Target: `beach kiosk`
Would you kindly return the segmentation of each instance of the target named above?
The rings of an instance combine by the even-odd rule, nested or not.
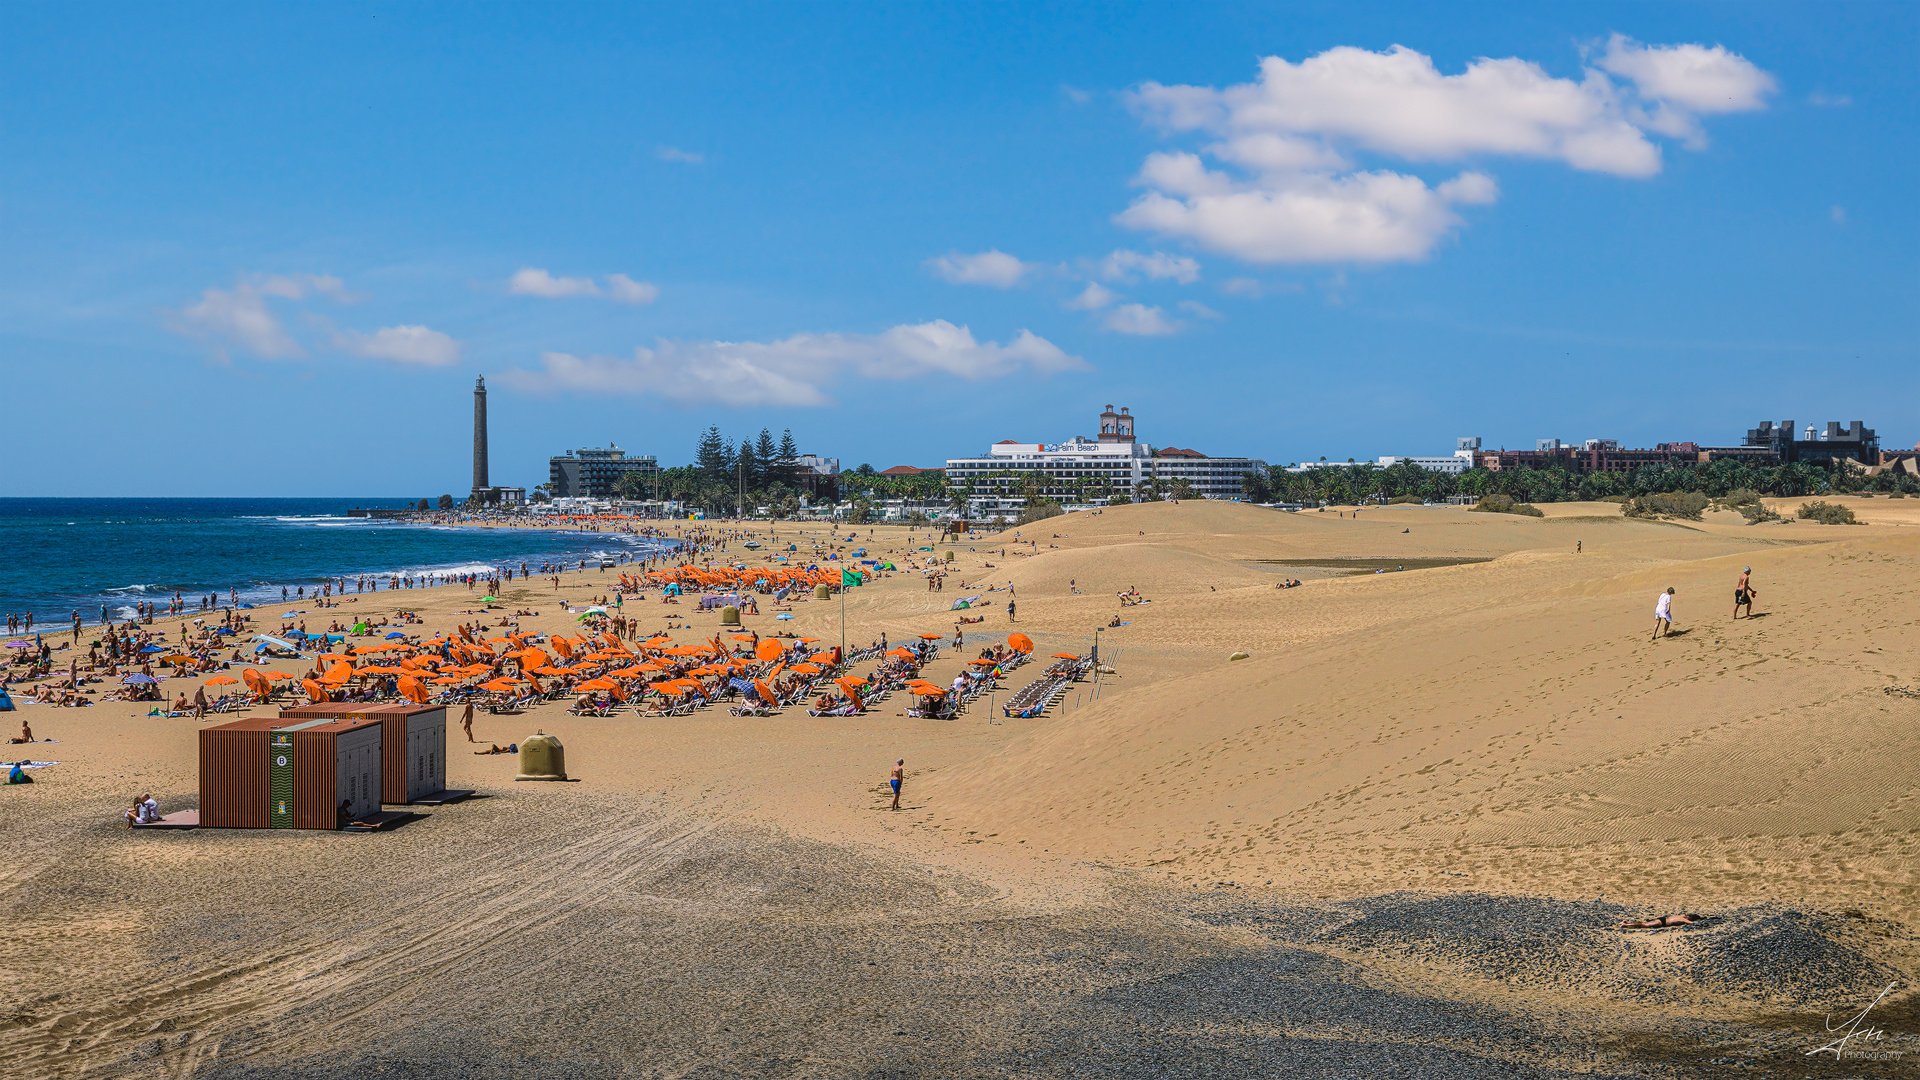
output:
[[[380,704],[315,704],[281,710],[280,717],[288,723],[309,719],[346,718],[375,721],[381,725],[382,764],[380,801],[391,805],[451,801],[436,796],[471,794],[446,792],[446,708],[442,705],[421,705],[403,702]]]
[[[381,722],[355,718],[291,718],[251,717],[200,731],[200,823],[201,827],[339,829],[344,824],[381,814]]]

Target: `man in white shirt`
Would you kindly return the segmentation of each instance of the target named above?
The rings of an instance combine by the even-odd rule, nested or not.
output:
[[[157,803],[152,797],[150,793],[143,793],[133,808],[128,811],[126,815],[130,824],[145,824],[158,821],[161,817]]]
[[[1651,640],[1657,640],[1671,631],[1671,603],[1676,590],[1670,586],[1666,591],[1659,595],[1656,604],[1655,614],[1656,622]]]

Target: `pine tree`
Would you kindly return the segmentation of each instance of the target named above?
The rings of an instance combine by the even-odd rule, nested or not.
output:
[[[778,450],[768,429],[763,427],[757,438],[754,450],[755,473],[748,477],[749,486],[756,490],[764,490],[779,481],[777,456]]]
[[[696,462],[709,481],[731,480],[734,465],[734,461],[727,442],[715,426],[708,429],[698,440],[696,452]]]
[[[777,453],[777,472],[779,482],[791,487],[798,487],[798,460],[800,455],[791,429],[786,429],[780,442]]]

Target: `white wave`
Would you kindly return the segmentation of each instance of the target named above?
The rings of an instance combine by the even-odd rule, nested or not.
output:
[[[393,572],[406,575],[419,576],[425,574],[435,574],[443,576],[451,576],[467,574],[488,575],[495,573],[503,564],[468,563],[448,567],[430,566]],[[384,577],[389,575],[375,575]]]

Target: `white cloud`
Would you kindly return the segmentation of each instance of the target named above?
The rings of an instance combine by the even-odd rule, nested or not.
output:
[[[1744,58],[1718,45],[1710,48],[1696,44],[1645,46],[1623,35],[1614,34],[1596,67],[1632,81],[1644,99],[1668,103],[1702,115],[1764,110],[1766,96],[1778,90],[1775,79]]]
[[[1845,225],[1849,219],[1846,211],[1841,205],[1835,205],[1830,208],[1829,214],[1832,221],[1836,224],[1841,225]]]
[[[1210,171],[1197,155],[1184,152],[1156,152],[1148,155],[1134,183],[1177,196],[1202,196],[1227,194],[1235,188],[1232,179],[1220,173]]]
[[[261,358],[278,359],[306,356],[306,350],[288,334],[282,322],[268,307],[267,298],[297,301],[316,293],[345,303],[357,299],[347,292],[339,278],[320,275],[257,275],[241,279],[230,289],[208,287],[199,302],[176,313],[171,324],[177,332],[234,344]]]
[[[1842,94],[1835,95],[1820,91],[1815,91],[1809,95],[1808,100],[1810,104],[1820,107],[1844,107],[1849,106],[1853,103],[1850,95]]]
[[[1100,273],[1109,280],[1132,281],[1136,272],[1154,280],[1173,280],[1181,284],[1191,284],[1198,279],[1200,266],[1197,261],[1189,257],[1172,255],[1161,252],[1146,254],[1119,248],[1105,258],[1100,265]]]
[[[685,150],[671,146],[661,145],[656,148],[655,155],[659,160],[676,163],[696,165],[704,164],[704,154]]]
[[[238,346],[259,357],[276,360],[305,357],[310,351],[291,335],[281,318],[268,306],[269,299],[297,303],[318,295],[346,304],[362,298],[348,292],[339,278],[320,275],[258,275],[242,279],[231,289],[208,288],[199,302],[175,314],[172,327],[180,332]],[[397,325],[368,333],[336,329],[331,321],[318,314],[307,312],[304,320],[315,333],[319,350],[413,365],[444,366],[459,359],[460,344],[446,334],[418,325]]]
[[[1330,140],[1417,161],[1451,160],[1484,153],[1563,159],[1578,168],[1644,176],[1659,170],[1659,152],[1627,119],[1611,82],[1594,71],[1581,82],[1550,76],[1537,65],[1516,58],[1475,60],[1458,75],[1441,75],[1429,57],[1399,45],[1380,53],[1339,46],[1295,64],[1277,56],[1262,59],[1258,81],[1218,90],[1146,83],[1131,98],[1152,123],[1170,131],[1199,130],[1239,138],[1261,134]]]
[[[560,298],[574,296],[601,296],[601,289],[589,278],[554,277],[545,268],[523,267],[512,275],[508,283],[509,293],[516,295],[527,295],[548,298]]]
[[[1776,89],[1774,78],[1720,45],[1709,48],[1692,44],[1647,47],[1616,33],[1596,65],[1600,68],[1632,82],[1647,105],[1635,111],[1640,123],[1653,131],[1683,139],[1689,149],[1703,149],[1707,141],[1698,116],[1759,110],[1765,107],[1765,96]]]
[[[238,345],[257,356],[273,359],[303,356],[305,351],[287,333],[277,317],[266,308],[265,295],[257,288],[242,285],[230,290],[210,287],[204,291],[200,302],[178,312],[175,328],[192,335],[223,340]]]
[[[977,342],[968,328],[937,320],[922,324],[897,326],[878,334],[800,334],[774,342],[662,341],[652,348],[636,347],[631,358],[544,353],[542,371],[510,371],[501,376],[508,384],[529,390],[603,394],[656,395],[682,403],[716,403],[741,407],[824,405],[830,403],[827,388],[844,373],[867,379],[905,379],[941,373],[972,380],[1001,377],[1023,370],[1047,373],[1088,368],[1084,360],[1023,329],[1009,343]]]
[[[1421,259],[1463,223],[1452,207],[1492,203],[1499,193],[1493,179],[1474,169],[1432,187],[1420,177],[1389,169],[1359,169],[1349,161],[1354,154],[1384,155],[1410,162],[1447,162],[1493,155],[1555,160],[1581,170],[1638,178],[1656,175],[1662,166],[1658,135],[1678,137],[1692,150],[1704,145],[1703,116],[1762,109],[1776,86],[1772,76],[1720,45],[1645,46],[1617,34],[1578,80],[1550,75],[1537,64],[1516,58],[1475,60],[1455,75],[1442,74],[1429,57],[1400,45],[1378,53],[1343,45],[1294,63],[1277,56],[1262,59],[1255,82],[1221,88],[1144,83],[1128,99],[1147,123],[1168,134],[1203,133],[1216,137],[1202,152],[1232,169],[1211,169],[1197,153],[1157,151],[1145,159],[1135,182],[1149,189],[1115,220],[1129,227],[1194,241],[1203,247],[1255,262],[1398,261]]]
[[[655,301],[659,294],[659,288],[651,283],[636,281],[624,273],[606,274],[604,290],[590,278],[556,277],[543,268],[523,267],[512,275],[507,284],[510,294],[552,298],[581,297],[602,297],[629,304],[647,304]]]
[[[1250,298],[1259,298],[1266,292],[1265,288],[1261,282],[1255,279],[1246,277],[1235,277],[1223,282],[1220,287],[1220,291],[1228,295],[1238,296]]]
[[[1182,300],[1176,306],[1182,311],[1197,318],[1213,320],[1220,320],[1226,318],[1223,314],[1196,301],[1190,300]]]
[[[419,325],[401,325],[377,330],[370,335],[350,330],[340,331],[335,338],[335,345],[340,351],[367,358],[391,361],[395,363],[428,366],[446,366],[458,361],[460,352],[460,344],[444,333]]]
[[[1267,132],[1255,132],[1211,145],[1207,149],[1212,156],[1259,172],[1274,173],[1343,169],[1349,166],[1343,155],[1324,144],[1310,139]]]
[[[1109,312],[1103,321],[1103,325],[1107,330],[1130,335],[1157,336],[1176,333],[1182,325],[1179,321],[1168,319],[1162,308],[1135,303],[1121,305]]]
[[[1390,172],[1371,172],[1338,177],[1306,175],[1277,188],[1246,187],[1229,194],[1176,199],[1152,191],[1115,218],[1121,225],[1170,236],[1189,238],[1208,249],[1256,263],[1377,262],[1419,260],[1462,223],[1452,203],[1485,201],[1492,188],[1477,174],[1465,174],[1432,190],[1418,177]]]
[[[1033,267],[1013,256],[996,250],[971,255],[955,252],[927,261],[926,265],[938,276],[949,283],[983,285],[998,288],[1009,288],[1017,284]]]
[[[1073,310],[1097,310],[1108,306],[1119,299],[1119,295],[1096,282],[1089,282],[1087,286],[1078,296],[1066,302],[1065,306]]]
[[[616,273],[606,276],[607,286],[605,295],[616,301],[632,304],[647,304],[656,301],[660,293],[658,287],[650,283],[635,281],[625,274]]]

